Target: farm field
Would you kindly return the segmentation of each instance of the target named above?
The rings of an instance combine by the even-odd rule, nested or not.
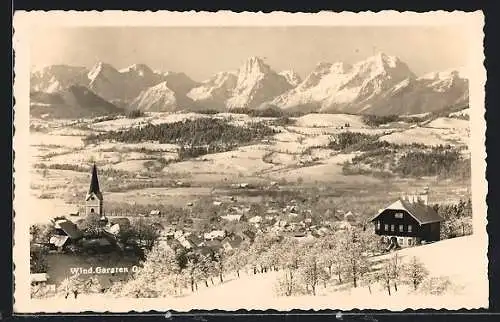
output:
[[[432,186],[432,199],[441,202],[469,196],[470,179],[445,180],[432,177],[409,178],[394,177],[389,180],[368,174],[356,174],[346,175],[343,171],[343,164],[362,152],[353,151],[347,152],[335,151],[328,147],[332,135],[345,132],[356,132],[379,136],[379,140],[399,144],[423,143],[427,145],[452,145],[467,149],[469,130],[465,120],[442,117],[421,126],[417,126],[400,122],[380,128],[373,128],[364,124],[360,116],[337,114],[311,114],[291,119],[291,125],[273,125],[277,132],[268,139],[238,147],[232,151],[213,153],[180,161],[176,160],[178,145],[169,143],[147,142],[130,143],[114,142],[85,143],[84,138],[90,133],[104,133],[108,131],[138,127],[148,124],[161,124],[210,117],[227,120],[239,126],[258,122],[269,122],[272,118],[251,117],[247,115],[224,113],[209,116],[192,113],[181,114],[152,113],[136,119],[119,118],[105,121],[86,119],[75,121],[63,121],[31,120],[41,130],[30,132],[30,147],[32,152],[31,193],[38,210],[36,221],[79,206],[88,188],[90,166],[94,161],[100,170],[101,186],[106,201],[115,202],[133,201],[140,204],[151,204],[160,203],[181,206],[199,197],[216,198],[236,192],[244,199],[245,192],[233,186],[243,183],[252,185],[253,194],[264,195],[272,183],[280,190],[317,188],[331,191],[330,195],[342,200],[346,204],[361,197],[381,207],[392,197],[419,187]]]

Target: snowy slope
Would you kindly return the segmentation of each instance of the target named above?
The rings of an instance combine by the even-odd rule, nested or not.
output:
[[[274,99],[274,104],[285,109],[306,109],[324,112],[342,111],[359,112],[369,106],[379,95],[405,79],[415,77],[408,66],[396,57],[381,53],[365,60],[352,65],[340,62],[334,64],[328,63],[319,63],[314,70],[300,85],[288,92]]]
[[[109,100],[114,99],[127,98],[131,95],[134,95],[130,91],[122,74],[112,66],[110,64],[99,62],[91,69],[87,75],[89,82],[89,88],[100,95],[102,97]]]
[[[181,72],[176,72],[168,71],[166,72],[162,72],[157,74],[160,82],[166,82],[167,86],[173,91],[178,94],[182,95],[186,95],[190,90],[198,85],[198,83],[189,78],[185,73]]]
[[[372,283],[371,292],[364,286],[343,291],[333,291],[330,287],[325,290],[322,286],[318,286],[318,296],[302,295],[283,297],[277,297],[274,289],[281,272],[272,272],[254,275],[250,271],[241,273],[239,279],[233,274],[226,273],[224,283],[208,287],[201,286],[195,294],[186,289],[184,296],[153,299],[144,299],[140,301],[130,301],[129,310],[166,310],[189,311],[195,309],[213,310],[266,309],[286,310],[295,309],[325,309],[348,310],[355,308],[362,309],[379,309],[401,311],[408,308],[415,309],[428,308],[439,309],[443,308],[451,309],[488,307],[488,297],[487,257],[484,250],[487,245],[474,235],[438,242],[433,244],[406,249],[399,252],[406,261],[415,255],[427,268],[431,276],[448,276],[455,287],[443,295],[431,295],[415,293],[400,284],[398,291],[389,296],[381,283]],[[101,294],[81,294],[77,302],[48,299],[34,300],[29,308],[33,312],[39,311],[54,312],[78,310],[105,311],[123,310],[123,303]]]
[[[177,93],[170,88],[167,81],[165,81],[142,91],[130,104],[130,109],[138,109],[143,111],[158,112],[174,111],[188,109],[192,104],[191,100],[182,95]]]
[[[144,64],[134,64],[125,68],[118,70],[111,65],[100,61],[89,70],[84,67],[76,67],[61,65],[50,66],[39,71],[32,73],[31,78],[31,90],[38,92],[52,92],[63,90],[72,85],[81,85],[89,87],[91,90],[106,100],[112,101],[124,106],[135,98],[144,90],[165,81],[168,83],[168,87],[175,92],[184,95],[192,88],[198,84],[183,73],[169,72],[156,72]]]
[[[295,87],[299,85],[302,81],[302,80],[299,74],[292,70],[286,70],[281,72],[280,71],[279,75],[283,76],[291,86]]]
[[[381,95],[370,107],[364,110],[365,113],[382,115],[393,114],[415,114],[438,111],[450,107],[467,105],[469,93],[468,88],[468,81],[459,70],[449,70],[442,72],[435,72],[416,78],[409,78],[401,82]]]
[[[30,115],[34,117],[39,117],[43,115],[55,118],[70,118],[93,117],[123,112],[123,110],[97,95],[86,87],[78,85],[72,85],[63,90],[59,90],[52,93],[40,92],[32,92],[30,96]]]
[[[119,71],[108,64],[99,63],[89,72],[88,77],[90,81],[90,88],[94,90],[106,99],[112,100],[116,99],[128,101],[136,98],[143,90],[156,85],[162,82],[167,82],[169,88],[175,92],[183,95],[197,84],[183,73],[168,72],[162,73],[158,73],[153,71],[147,66],[143,64],[135,64]]]
[[[227,99],[231,97],[233,91],[236,85],[237,77],[235,72],[220,72],[204,82],[199,86],[192,89],[187,95],[190,98],[197,102],[201,106],[203,106],[207,109],[225,110]]]
[[[238,71],[236,85],[231,96],[227,101],[227,106],[229,109],[234,108],[255,108],[292,88],[292,87],[285,78],[274,71],[260,58],[256,57],[250,57]]]
[[[89,71],[84,67],[78,67],[63,65],[51,65],[53,66],[48,66],[32,73],[30,77],[30,85],[31,91],[52,93],[63,89],[71,85],[78,84],[82,85],[86,83],[87,79],[86,75]]]

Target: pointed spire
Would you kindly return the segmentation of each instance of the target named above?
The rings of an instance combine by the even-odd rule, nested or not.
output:
[[[98,179],[97,172],[96,164],[94,162],[92,169],[92,174],[90,186],[88,193],[89,194],[93,193],[101,199],[102,199],[102,195],[100,191],[99,183]]]

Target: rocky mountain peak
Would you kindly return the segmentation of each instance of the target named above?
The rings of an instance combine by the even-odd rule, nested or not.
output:
[[[279,75],[283,76],[287,81],[290,85],[294,86],[294,87],[299,85],[302,81],[302,80],[299,74],[292,70],[286,70],[281,72],[280,71]]]
[[[118,72],[113,66],[107,63],[101,62],[97,62],[91,69],[88,74],[88,77],[91,81],[95,79],[100,75],[117,74]]]
[[[138,75],[136,76],[148,76],[154,74],[153,70],[148,66],[144,64],[134,64],[120,70],[121,73],[134,73]]]
[[[240,73],[251,74],[261,73],[265,74],[270,72],[271,70],[270,66],[266,64],[262,58],[257,56],[253,56],[248,58],[240,69]]]

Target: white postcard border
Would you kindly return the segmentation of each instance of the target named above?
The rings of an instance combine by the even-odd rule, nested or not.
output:
[[[173,12],[91,11],[87,12],[67,11],[20,11],[15,13],[13,22],[14,28],[13,44],[15,52],[15,71],[14,90],[15,102],[13,147],[15,152],[14,171],[14,250],[13,254],[15,283],[14,300],[14,311],[18,313],[51,312],[119,312],[156,310],[162,312],[167,310],[186,311],[194,309],[219,309],[223,310],[252,309],[275,309],[279,310],[302,309],[380,309],[401,310],[406,308],[446,308],[450,309],[486,307],[488,303],[487,254],[488,240],[486,232],[486,196],[487,192],[485,136],[486,126],[484,112],[486,72],[484,67],[483,38],[484,17],[481,11],[467,13],[456,11],[452,12],[442,11],[423,13],[390,11],[353,13],[349,12],[291,13],[279,12],[265,13],[234,13],[229,11],[209,12]],[[83,300],[67,301],[55,299],[50,301],[31,299],[29,284],[29,211],[33,211],[26,202],[29,198],[30,183],[28,138],[29,134],[29,37],[31,28],[98,26],[262,26],[380,26],[391,25],[412,26],[470,24],[470,62],[468,72],[470,76],[470,105],[472,173],[472,189],[474,242],[478,250],[478,260],[483,263],[484,271],[473,273],[485,275],[484,285],[478,285],[478,292],[472,297],[458,298],[451,303],[436,303],[432,300],[417,307],[409,303],[402,305],[388,303],[382,307],[359,304],[347,307],[340,307],[321,299],[315,307],[302,306],[299,299],[283,299],[274,307],[249,307],[239,304],[229,303],[223,307],[215,307],[208,303],[193,303],[172,308],[168,299],[117,299],[111,298],[95,303]],[[228,294],[229,299],[235,295]]]

